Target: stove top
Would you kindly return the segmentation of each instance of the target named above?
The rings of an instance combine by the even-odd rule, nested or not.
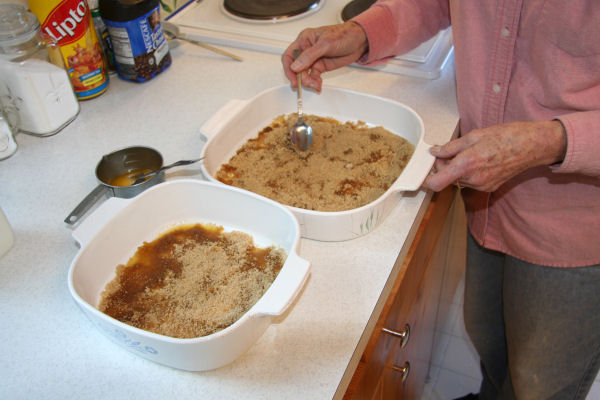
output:
[[[180,26],[181,32],[192,38],[208,43],[276,54],[281,54],[303,29],[339,23],[343,21],[342,13],[346,6],[362,8],[371,0],[357,0],[358,4],[349,0],[290,0],[295,10],[300,2],[308,11],[297,13],[286,13],[286,17],[279,17],[252,19],[233,14],[227,9],[231,3],[287,3],[288,0],[230,0],[190,1],[167,19]],[[354,67],[374,69],[386,72],[432,79],[438,78],[453,53],[452,30],[448,28],[410,52],[400,55],[384,64],[373,66],[360,66],[353,63]]]
[[[237,17],[254,20],[268,20],[272,21],[301,15],[319,6],[319,3],[325,0],[256,0],[252,1],[244,0],[224,0],[224,9],[229,13]]]
[[[377,1],[375,0],[353,0],[344,6],[341,12],[341,18],[343,21],[347,21],[361,13],[367,9]]]

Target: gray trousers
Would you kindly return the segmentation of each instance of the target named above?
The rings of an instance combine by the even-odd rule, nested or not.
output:
[[[483,379],[479,399],[516,399],[520,400],[571,399],[585,399],[600,367],[600,265],[574,268],[554,268],[528,263],[502,253],[482,248],[469,234],[467,245],[467,263],[465,281],[464,317],[467,331],[480,357]]]

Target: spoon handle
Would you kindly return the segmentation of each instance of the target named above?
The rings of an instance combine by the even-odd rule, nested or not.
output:
[[[181,160],[168,165],[162,167],[154,171],[134,177],[135,181],[133,185],[140,183],[147,179],[148,177],[153,176],[165,170],[173,167],[187,165],[195,163],[203,159],[203,157],[198,159],[186,160]]]
[[[227,56],[235,60],[239,61],[243,61],[243,58],[227,51],[221,49],[202,42],[197,41],[189,38],[185,36],[178,36],[175,38],[182,40],[183,40],[209,50],[217,53],[223,55]]]
[[[198,162],[199,161],[203,159],[201,158],[197,158],[199,159],[185,160],[181,160],[173,163],[166,166],[161,167],[158,171],[155,171],[156,174],[162,170],[173,167],[187,165]]]
[[[298,101],[297,99],[298,107],[298,119],[302,121],[303,115],[302,94],[302,77],[301,73],[297,73],[296,75],[297,79],[297,89]],[[298,59],[297,58],[300,54],[300,49],[295,49],[293,55],[294,59]]]

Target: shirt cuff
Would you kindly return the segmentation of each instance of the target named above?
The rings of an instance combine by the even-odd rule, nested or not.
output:
[[[565,173],[577,173],[594,176],[600,176],[600,133],[600,110],[564,114],[555,118],[563,124],[567,135],[567,147],[564,160],[561,164],[556,165],[552,168],[554,172]]]

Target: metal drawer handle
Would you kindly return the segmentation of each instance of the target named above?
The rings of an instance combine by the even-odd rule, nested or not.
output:
[[[390,368],[401,373],[402,377],[401,381],[404,384],[408,377],[410,372],[410,364],[407,360],[402,367],[400,367],[395,365],[391,365]]]
[[[382,328],[382,331],[393,336],[397,337],[401,339],[400,348],[404,348],[409,339],[410,335],[410,325],[406,323],[404,330],[399,332],[385,328]]]

